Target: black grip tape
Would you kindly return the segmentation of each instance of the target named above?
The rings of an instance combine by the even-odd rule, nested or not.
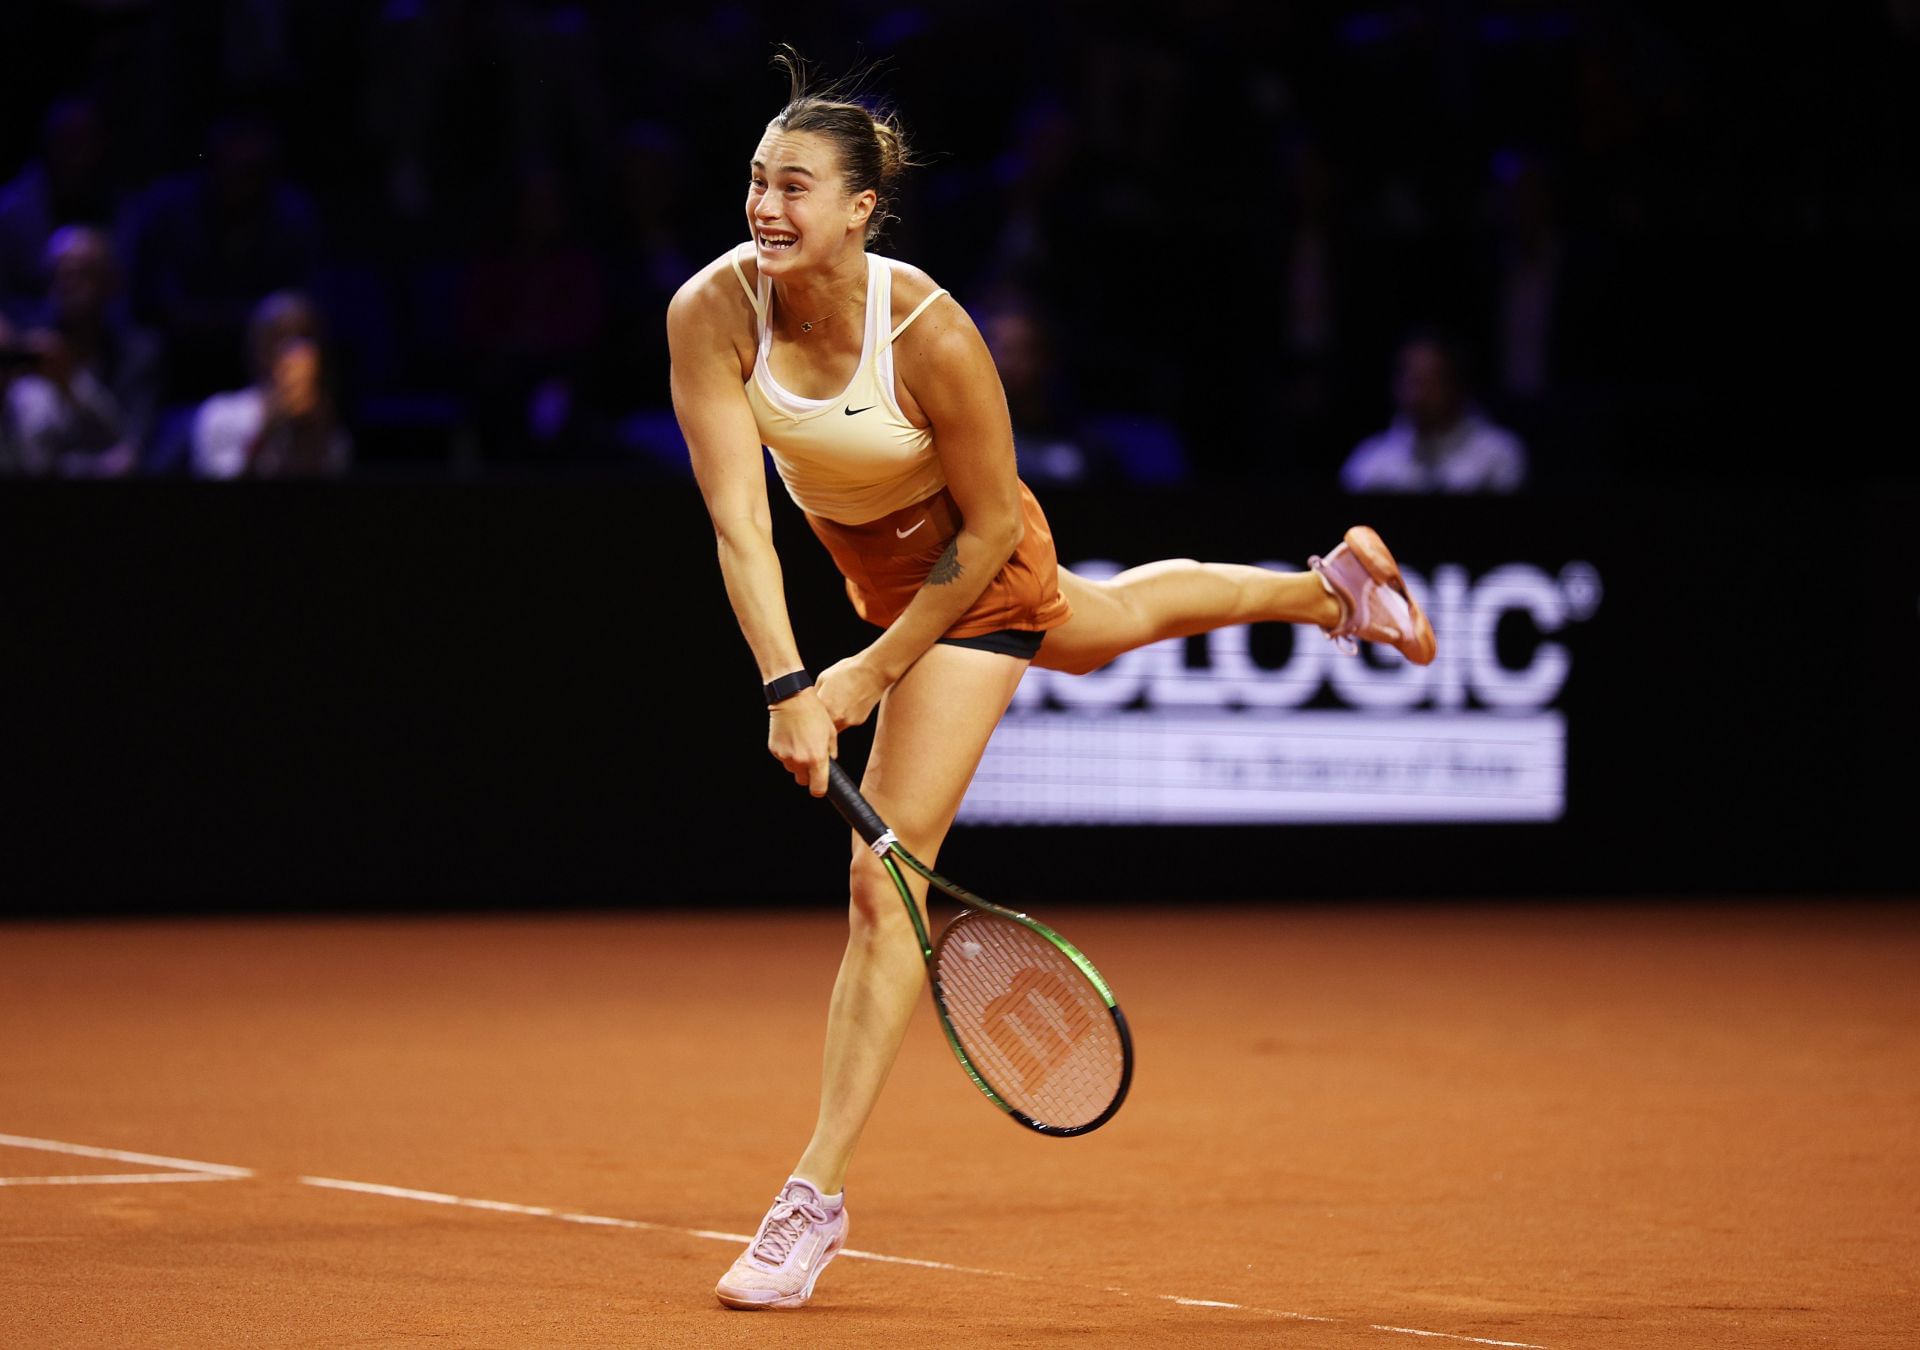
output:
[[[839,812],[870,846],[886,834],[888,828],[875,811],[859,792],[852,779],[837,761],[830,761],[828,797]]]

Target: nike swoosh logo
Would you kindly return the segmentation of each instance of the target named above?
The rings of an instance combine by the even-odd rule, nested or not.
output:
[[[896,536],[902,540],[914,533],[926,523],[926,518],[921,518],[923,519],[910,528],[905,530],[896,529]]]
[[[860,408],[855,408],[849,407],[844,410],[845,415],[851,416],[871,409],[874,405],[867,405],[866,407]]]

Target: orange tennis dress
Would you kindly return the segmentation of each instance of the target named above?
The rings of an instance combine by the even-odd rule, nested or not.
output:
[[[730,261],[757,314],[758,355],[745,391],[761,436],[785,485],[838,565],[857,614],[871,623],[887,627],[906,609],[963,523],[934,449],[932,430],[909,423],[897,404],[892,344],[943,291],[936,291],[892,329],[892,261],[870,253],[862,351],[859,364],[846,390],[830,399],[807,399],[781,388],[770,370],[772,288],[768,277],[749,283],[736,252]],[[1067,621],[1072,610],[1058,588],[1056,554],[1046,518],[1029,488],[1019,485],[1025,535],[1015,553],[945,636],[964,639],[1009,630],[1042,633]]]

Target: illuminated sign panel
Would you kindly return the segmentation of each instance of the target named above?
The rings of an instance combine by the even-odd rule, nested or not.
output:
[[[1407,582],[1435,625],[1440,652],[1431,667],[1415,667],[1389,650],[1342,655],[1314,627],[1296,627],[1283,660],[1259,660],[1244,625],[1142,648],[1085,677],[1031,668],[992,741],[960,813],[961,821],[982,824],[1226,824],[1304,822],[1548,822],[1565,812],[1567,721],[1556,703],[1571,672],[1571,655],[1553,635],[1593,614],[1601,598],[1600,576],[1588,563],[1570,563],[1556,574],[1515,562],[1474,577],[1457,565],[1435,567],[1430,584],[1409,571]],[[1502,626],[1523,623],[1531,639],[1517,662],[1502,661]],[[1111,576],[1115,563],[1086,563],[1071,569],[1085,577]]]

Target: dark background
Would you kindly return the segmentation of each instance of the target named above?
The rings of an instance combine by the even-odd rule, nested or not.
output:
[[[1557,826],[1194,830],[961,830],[947,858],[988,895],[1158,898],[1911,892],[1920,624],[1912,402],[1920,196],[1920,15],[1912,3],[1743,5],[1733,17],[1647,3],[1193,4],[1143,20],[1097,5],[738,4],[676,13],[616,3],[25,2],[0,11],[0,179],[37,163],[48,110],[84,95],[106,128],[98,191],[75,211],[112,229],[129,270],[128,315],[170,338],[163,418],[131,482],[0,482],[0,907],[16,913],[829,901],[843,838],[765,757],[752,665],[728,614],[703,513],[666,415],[663,307],[677,281],[742,236],[743,161],[786,90],[767,56],[790,40],[832,74],[878,60],[869,88],[897,103],[924,156],[881,251],[924,265],[976,313],[1017,308],[1048,334],[1050,415],[1093,450],[1085,476],[1042,489],[1065,558],[1187,552],[1238,560],[1326,549],[1351,519],[1379,524],[1408,563],[1592,560],[1608,583],[1606,607],[1574,636],[1568,818]],[[210,135],[236,118],[274,133],[278,252],[259,287],[301,285],[321,301],[354,468],[344,482],[205,484],[188,479],[178,437],[199,400],[248,378],[238,345],[196,344],[151,221],[207,182]],[[1482,405],[1526,438],[1535,468],[1527,492],[1502,500],[1346,499],[1335,476],[1348,449],[1388,420],[1387,373],[1400,334],[1427,321],[1451,327],[1476,355]],[[1498,276],[1526,221],[1548,221],[1564,267],[1544,384],[1514,391],[1499,379]],[[826,559],[774,488],[802,651],[817,668],[863,640]],[[1174,470],[1144,471],[1100,437],[1114,426],[1178,448]],[[576,299],[533,322],[499,301],[557,277]],[[1318,337],[1291,335],[1306,276],[1333,298]],[[26,281],[0,298],[26,324],[38,299]],[[1310,229],[1328,248],[1303,274],[1295,246]]]
[[[831,901],[846,838],[828,806],[807,799],[766,756],[753,669],[731,624],[696,492],[574,485],[412,485],[366,491],[270,484],[101,486],[93,495],[34,486],[4,498],[9,582],[6,902],[15,910],[364,908]],[[1595,617],[1556,636],[1570,649],[1568,814],[1556,825],[1187,829],[961,828],[944,857],[963,880],[1010,899],[1249,899],[1783,894],[1910,891],[1919,581],[1906,540],[1918,497],[1793,497],[1736,489],[1528,504],[1489,500],[1372,503],[1405,557],[1455,559],[1477,572],[1511,560],[1594,562],[1607,590]],[[1084,557],[1127,552],[1139,539],[1251,558],[1274,540],[1316,537],[1354,505],[1332,497],[1212,504],[1205,525],[1140,497],[1062,492],[1049,505],[1057,532]],[[790,569],[789,595],[804,652],[851,652],[863,636],[825,559]],[[815,545],[794,512],[780,511],[779,543],[804,560]],[[864,757],[864,733],[848,733],[843,755]]]
[[[132,316],[171,341],[165,403],[178,413],[246,378],[237,323],[207,325],[207,311],[272,287],[301,286],[320,298],[334,336],[335,375],[363,474],[678,473],[666,403],[663,307],[677,282],[742,237],[746,158],[787,90],[768,60],[777,42],[794,42],[826,76],[871,67],[864,87],[897,105],[920,155],[882,250],[923,265],[979,315],[1011,307],[1036,318],[1052,351],[1052,412],[1071,429],[1121,416],[1178,437],[1188,479],[1256,477],[1324,489],[1351,445],[1386,422],[1389,358],[1409,325],[1438,322],[1466,340],[1489,412],[1528,436],[1540,489],[1776,479],[1802,488],[1912,471],[1908,415],[1920,202],[1920,8],[1911,0],[1747,4],[1728,14],[1662,4],[1533,0],[1185,5],[1149,14],[1096,3],[744,3],[680,9],[587,0],[16,0],[0,11],[0,176],[42,162],[48,115],[78,100],[92,111],[96,163],[64,214],[107,224],[121,243]],[[1498,301],[1503,266],[1537,236],[1561,259],[1542,376],[1508,388]],[[274,150],[236,169],[221,152],[235,126],[263,131]],[[0,312],[31,321],[36,278],[0,279]],[[240,204],[184,229],[181,211],[225,187]],[[180,467],[164,418],[146,468]],[[1304,333],[1295,324],[1317,295],[1325,313]]]

